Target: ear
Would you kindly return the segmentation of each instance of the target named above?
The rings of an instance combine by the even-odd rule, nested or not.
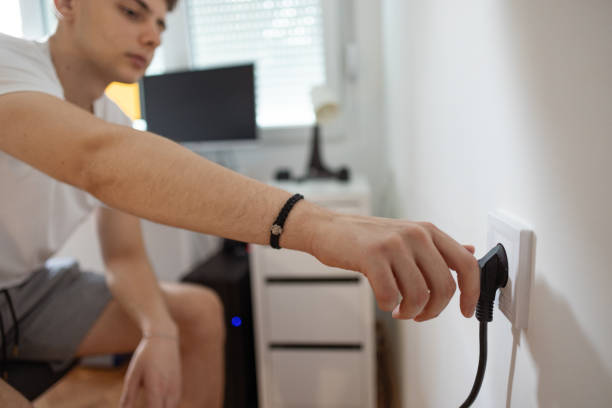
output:
[[[60,18],[66,20],[70,20],[74,18],[75,12],[76,0],[54,0],[55,7]]]

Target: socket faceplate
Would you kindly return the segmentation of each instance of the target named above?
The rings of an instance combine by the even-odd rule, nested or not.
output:
[[[508,282],[505,288],[501,289],[499,297],[499,308],[516,328],[523,329],[527,328],[529,307],[529,296],[532,279],[532,247],[533,231],[523,222],[508,213],[500,211],[496,211],[488,215],[487,247],[491,248],[500,242],[504,247],[508,258]]]

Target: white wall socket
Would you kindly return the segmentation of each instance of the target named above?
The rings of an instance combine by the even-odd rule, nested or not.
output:
[[[508,213],[500,211],[496,211],[488,214],[488,222],[487,247],[492,248],[498,243],[502,244],[506,250],[508,261],[508,282],[505,288],[501,289],[499,297],[499,308],[507,317],[515,328],[526,329],[528,322],[529,297],[532,278],[532,248],[533,232],[529,226]]]

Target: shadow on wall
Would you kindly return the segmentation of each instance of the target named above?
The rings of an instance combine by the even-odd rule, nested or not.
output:
[[[532,300],[530,322],[538,322],[528,329],[525,338],[538,370],[538,406],[568,408],[593,406],[591,401],[598,401],[598,406],[604,401],[612,402],[612,378],[602,363],[597,351],[582,331],[580,323],[567,302],[562,296],[555,294],[545,281],[538,280],[535,285]],[[602,316],[607,316],[602,310]]]
[[[602,242],[609,242],[607,235],[612,224],[609,217],[598,217],[612,190],[610,183],[603,182],[610,169],[609,164],[612,94],[612,49],[609,44],[612,33],[612,3],[605,0],[578,2],[571,0],[544,0],[537,2],[517,1],[507,2],[505,13],[512,22],[515,31],[511,36],[516,42],[518,68],[530,97],[526,99],[531,117],[537,119],[537,136],[530,145],[534,157],[547,163],[533,174],[530,194],[534,197],[557,197],[547,205],[540,221],[548,225],[558,225],[559,230],[554,233],[558,253],[567,260],[567,269],[575,265],[573,257],[588,258],[589,250]],[[612,406],[612,376],[594,345],[581,328],[601,321],[604,327],[609,324],[609,317],[603,309],[600,316],[576,316],[572,310],[571,287],[563,294],[555,293],[545,280],[539,279],[532,290],[530,327],[524,335],[538,371],[537,397],[539,407],[568,407]],[[592,284],[593,293],[576,293],[581,299],[591,297],[589,304],[596,305],[592,298],[606,292],[600,287],[610,281],[598,273]],[[605,257],[608,250],[601,245],[592,255]],[[608,261],[599,257],[596,264],[605,265]],[[568,281],[569,271],[560,271]],[[555,276],[548,270],[549,280]]]

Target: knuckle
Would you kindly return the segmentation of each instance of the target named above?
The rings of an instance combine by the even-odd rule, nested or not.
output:
[[[403,241],[402,237],[398,234],[390,234],[390,235],[380,240],[374,244],[370,247],[368,252],[372,255],[388,254],[398,250],[403,246]]]
[[[430,235],[427,229],[424,227],[420,225],[416,225],[406,229],[406,233],[411,239],[416,241],[420,243],[424,243],[430,239]]]
[[[422,227],[429,231],[437,231],[438,229],[433,223],[429,222],[423,222],[419,223]]]
[[[403,245],[403,241],[402,237],[398,234],[392,234],[392,235],[388,237],[385,241],[385,248],[389,250],[394,251],[400,249]]]

